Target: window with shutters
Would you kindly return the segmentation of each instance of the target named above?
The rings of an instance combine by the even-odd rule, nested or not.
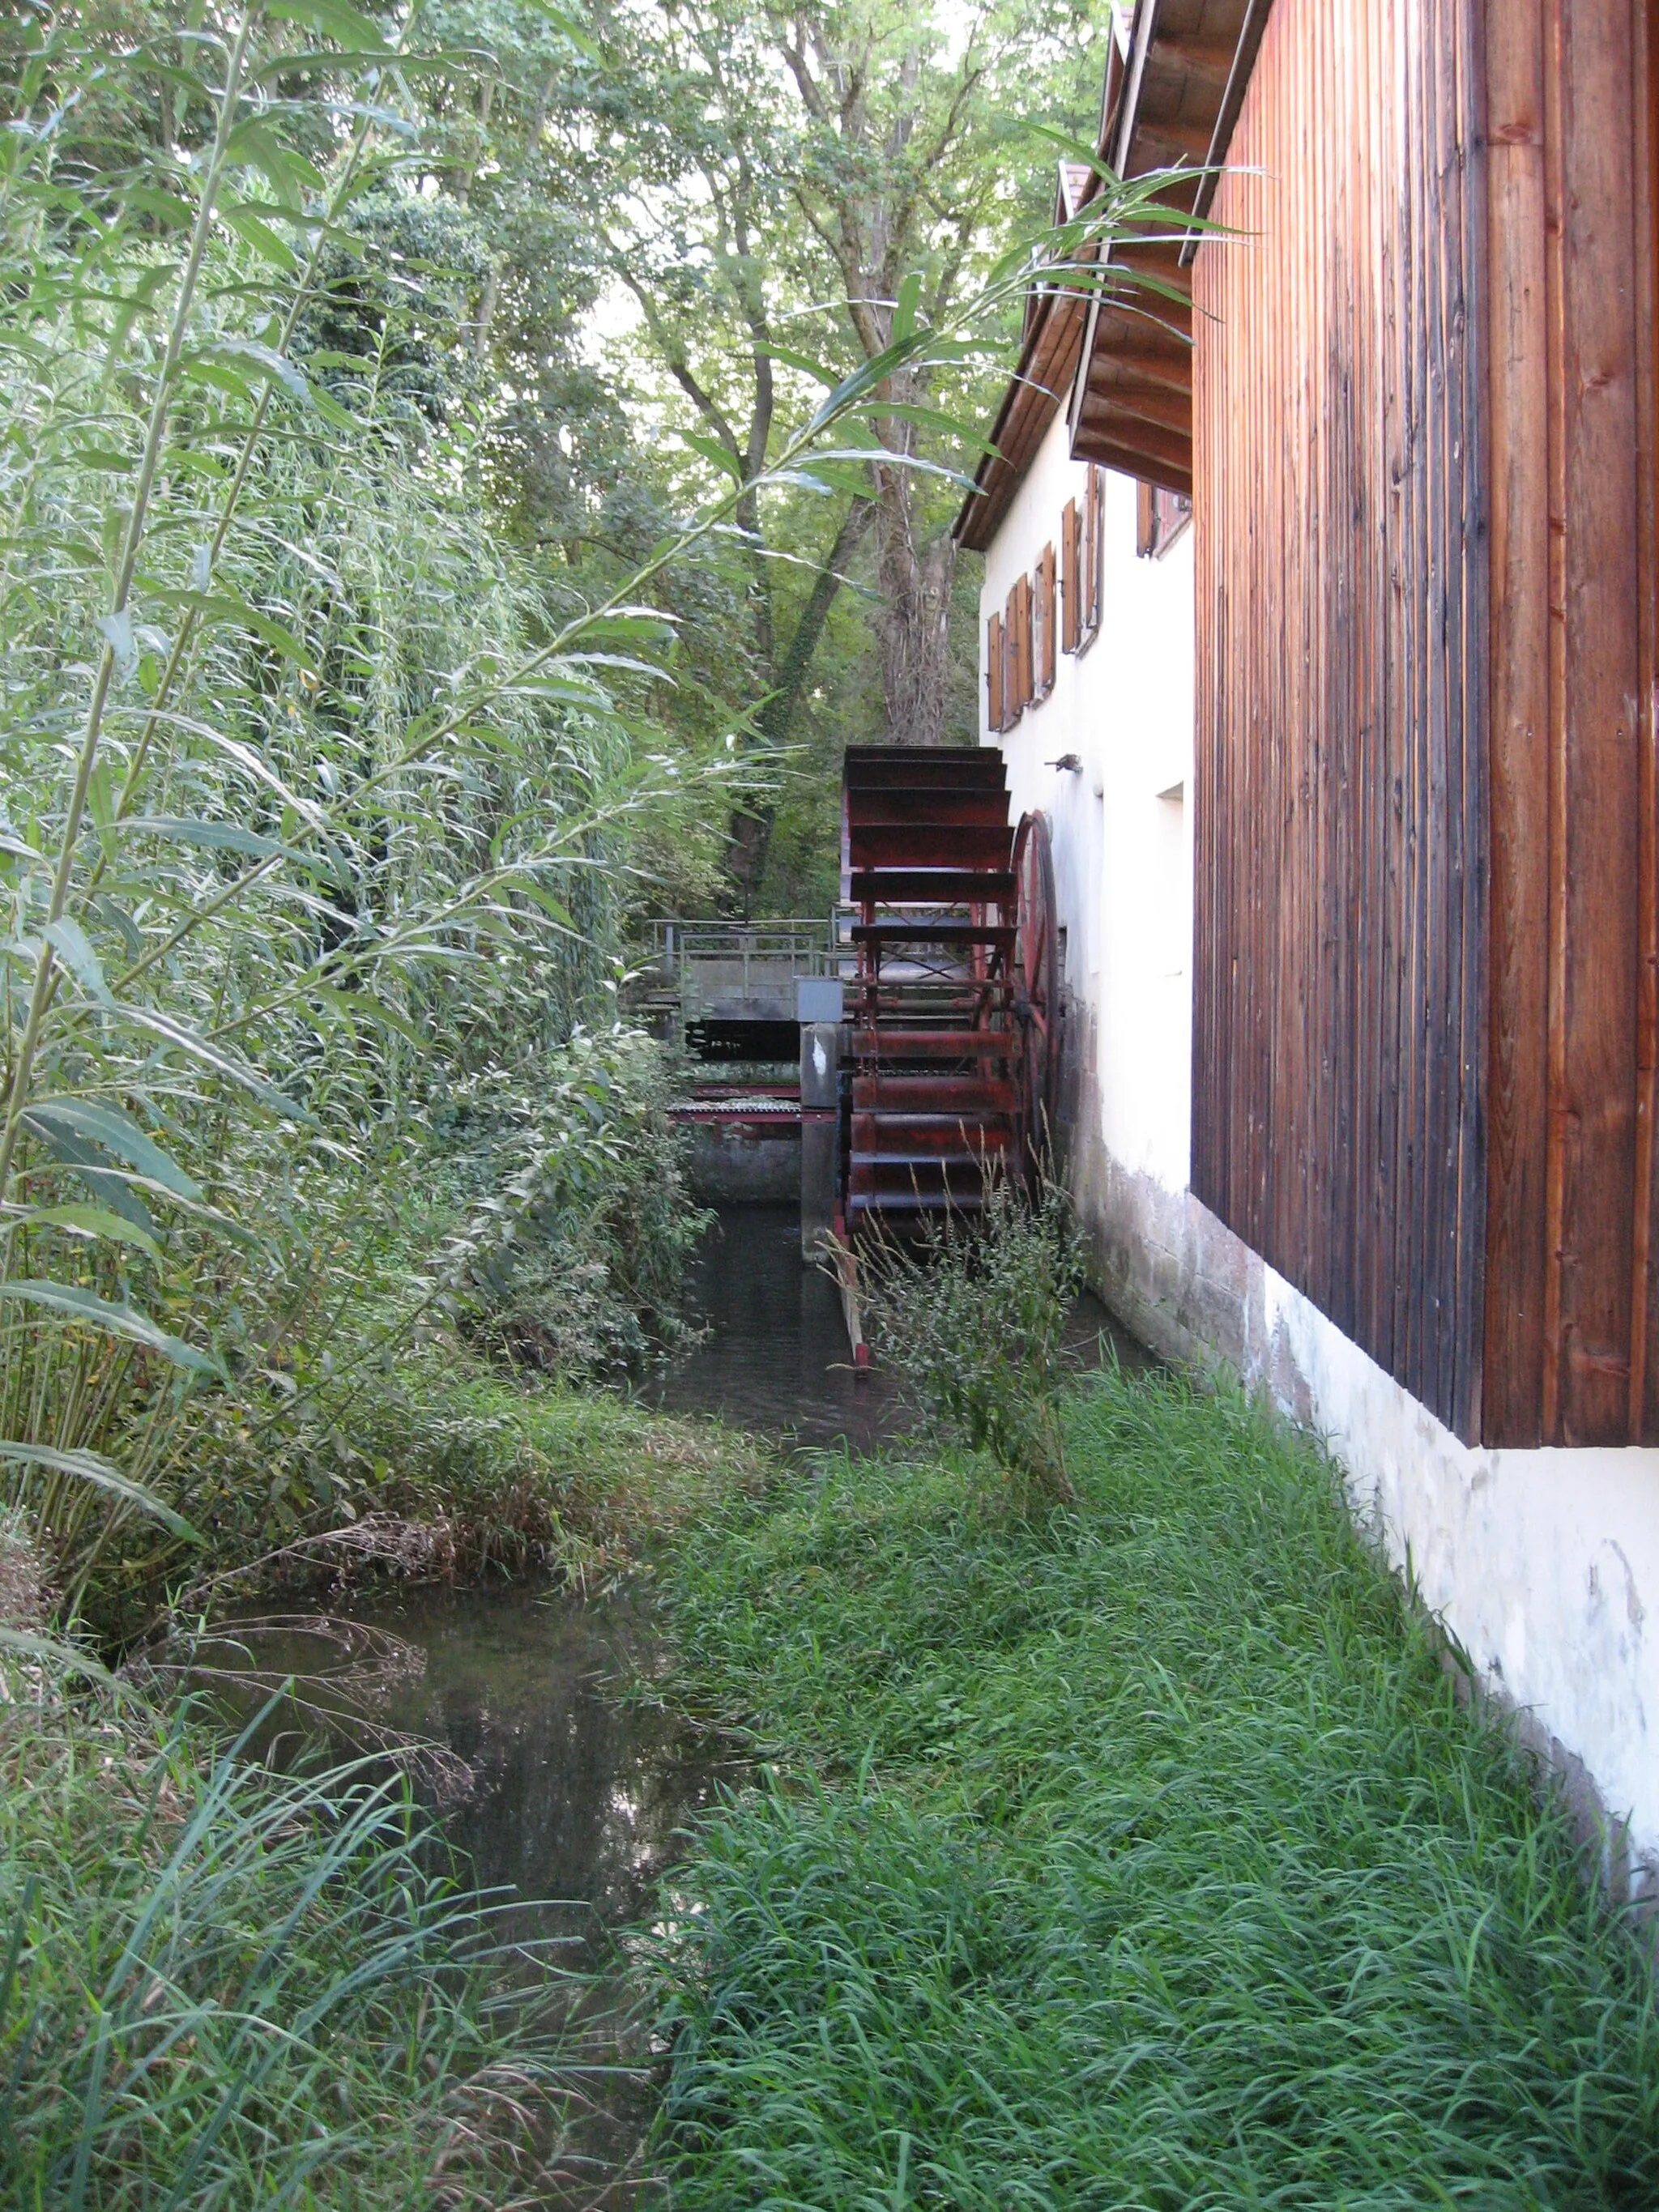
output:
[[[1062,514],[1060,529],[1060,558],[1061,649],[1069,655],[1078,651],[1081,634],[1079,599],[1080,581],[1080,517],[1076,500],[1067,501]]]
[[[1032,676],[1031,694],[1034,703],[1044,700],[1053,690],[1056,674],[1055,625],[1055,552],[1052,543],[1043,547],[1034,572],[1032,601]]]
[[[988,620],[986,650],[986,680],[988,690],[988,723],[991,732],[1000,732],[1005,726],[1006,671],[1003,618],[1000,614],[993,614]]]
[[[1192,501],[1187,496],[1143,482],[1137,483],[1137,556],[1155,557],[1167,552],[1192,520]]]

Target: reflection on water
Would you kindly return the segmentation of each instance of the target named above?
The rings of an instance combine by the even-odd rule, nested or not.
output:
[[[573,2020],[588,2062],[599,2064],[570,2115],[558,2154],[559,2183],[532,2202],[597,2212],[665,2202],[645,2149],[657,2092],[636,1990],[609,1936],[653,1916],[660,1881],[684,1846],[684,1825],[744,1772],[726,1747],[647,1703],[615,1694],[620,1679],[648,1679],[656,1663],[648,1626],[624,1599],[585,1603],[573,1597],[499,1587],[447,1593],[420,1592],[373,1609],[372,1620],[425,1651],[425,1672],[398,1688],[377,1716],[393,1726],[447,1746],[472,1769],[473,1790],[445,1819],[446,1834],[468,1856],[480,1889],[509,1892],[520,1902],[497,1923],[502,1937],[548,1945],[556,1965],[596,1977]]]
[[[650,1666],[650,1645],[640,1619],[623,1601],[587,1604],[511,1588],[417,1594],[374,1609],[374,1620],[425,1650],[426,1672],[398,1691],[382,1714],[394,1726],[446,1744],[473,1770],[473,1792],[447,1820],[447,1832],[470,1855],[481,1887],[507,1887],[541,1904],[538,1930],[571,1940],[566,1963],[580,1965],[599,1956],[603,1929],[636,1920],[651,1907],[659,1879],[676,1855],[678,1831],[737,1771],[717,1744],[647,1704],[616,1698],[615,1681]]]
[[[751,1205],[724,1208],[698,1248],[687,1291],[687,1309],[708,1329],[705,1340],[642,1383],[641,1396],[665,1412],[711,1413],[735,1425],[817,1447],[845,1441],[857,1452],[876,1445],[894,1415],[892,1385],[879,1375],[854,1376],[837,1286],[818,1268],[801,1261],[799,1212],[792,1206]]]
[[[724,1208],[698,1249],[687,1294],[689,1310],[708,1330],[704,1340],[641,1384],[641,1396],[665,1412],[713,1413],[732,1423],[811,1447],[847,1443],[854,1452],[869,1451],[903,1423],[893,1383],[877,1370],[854,1375],[837,1287],[820,1269],[801,1263],[799,1214],[793,1206],[752,1205]],[[1152,1355],[1118,1326],[1098,1300],[1087,1294],[1079,1304],[1067,1334],[1072,1351],[1083,1364],[1097,1364],[1109,1346],[1125,1369],[1148,1365]]]

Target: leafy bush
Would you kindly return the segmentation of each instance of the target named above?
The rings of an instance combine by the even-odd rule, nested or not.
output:
[[[376,1272],[342,1262],[421,1146],[426,1099],[459,1066],[530,1064],[599,1002],[621,901],[623,824],[641,801],[632,735],[574,642],[634,651],[667,633],[648,617],[577,614],[490,537],[477,496],[477,428],[465,410],[403,389],[411,348],[433,374],[465,356],[463,289],[387,282],[368,313],[351,239],[397,236],[419,258],[418,123],[393,44],[351,9],[230,15],[131,3],[90,11],[24,6],[0,30],[0,243],[9,276],[0,331],[0,901],[5,907],[0,1173],[0,1431],[7,1501],[27,1511],[70,1602],[112,1550],[186,1541],[177,1504],[205,1401],[261,1425],[264,1376],[331,1352],[354,1291],[379,1292]]]
[[[1061,1496],[1071,1494],[1054,1398],[1066,1370],[1063,1346],[1065,1325],[1085,1279],[1084,1248],[1069,1198],[1061,1186],[1045,1179],[1033,1205],[1004,1177],[989,1185],[984,1212],[975,1218],[953,1212],[928,1222],[915,1247],[890,1241],[876,1245],[866,1263],[866,1319],[878,1359],[897,1379],[930,1439],[988,1455],[1013,1485]]]
[[[438,1124],[445,1133],[439,1185],[473,1206],[472,1219],[445,1257],[457,1281],[457,1317],[470,1340],[513,1364],[573,1376],[623,1369],[684,1333],[681,1312],[687,1263],[711,1216],[691,1203],[684,1170],[685,1140],[667,1116],[672,1073],[661,1048],[642,1036],[618,1030],[603,1037],[579,1036],[545,1061],[534,1090],[515,1087],[493,1069],[456,1086]]]
[[[404,1354],[358,1391],[315,1398],[301,1416],[270,1431],[256,1460],[243,1433],[202,1432],[193,1455],[192,1513],[210,1542],[205,1570],[178,1601],[189,1612],[239,1586],[390,1576],[441,1581],[477,1576],[490,1569],[589,1584],[642,1564],[655,1538],[734,1492],[759,1487],[771,1470],[763,1449],[719,1425],[652,1414],[621,1394],[503,1376],[451,1338]],[[94,1584],[99,1623],[143,1628],[160,1594],[154,1574],[137,1584],[124,1612],[119,1583]]]

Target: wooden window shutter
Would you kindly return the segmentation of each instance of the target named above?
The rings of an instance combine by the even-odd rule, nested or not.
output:
[[[1062,514],[1060,546],[1062,626],[1060,641],[1062,648],[1067,653],[1076,653],[1080,635],[1079,608],[1079,513],[1076,501],[1067,501]]]
[[[993,614],[987,623],[986,674],[988,698],[988,727],[993,732],[1000,732],[1005,727],[1005,662],[1003,620],[1000,614]]]
[[[1056,676],[1055,601],[1055,553],[1052,543],[1044,546],[1036,565],[1034,653],[1034,696],[1044,698],[1053,689]]]
[[[1011,725],[1031,701],[1031,587],[1029,574],[1018,578],[1009,594],[1006,616],[1010,640],[1008,717]]]
[[[1100,626],[1101,617],[1103,509],[1102,471],[1091,464],[1088,470],[1082,537],[1082,602],[1080,614],[1080,641],[1092,637]]]
[[[1158,550],[1159,515],[1158,497],[1154,486],[1140,480],[1136,486],[1136,505],[1137,522],[1136,550],[1138,557],[1149,557]]]

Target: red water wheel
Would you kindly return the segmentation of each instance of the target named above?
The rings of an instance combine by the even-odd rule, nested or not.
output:
[[[849,933],[855,971],[846,981],[852,1092],[842,1185],[845,1223],[855,1237],[866,1226],[908,1233],[929,1218],[980,1211],[988,1179],[1018,1164],[1021,1108],[1016,1066],[1024,1045],[1012,1013],[1016,890],[1005,762],[994,748],[854,747],[846,755],[843,795],[845,893],[857,914]]]
[[[1015,1071],[1019,1116],[1019,1152],[1027,1176],[1034,1176],[1047,1158],[1054,1139],[1060,1074],[1060,983],[1057,909],[1050,830],[1046,814],[1035,811],[1023,817],[1013,845],[1013,867],[1016,882],[1015,931],[1012,965],[1014,1022],[1018,1042]]]

